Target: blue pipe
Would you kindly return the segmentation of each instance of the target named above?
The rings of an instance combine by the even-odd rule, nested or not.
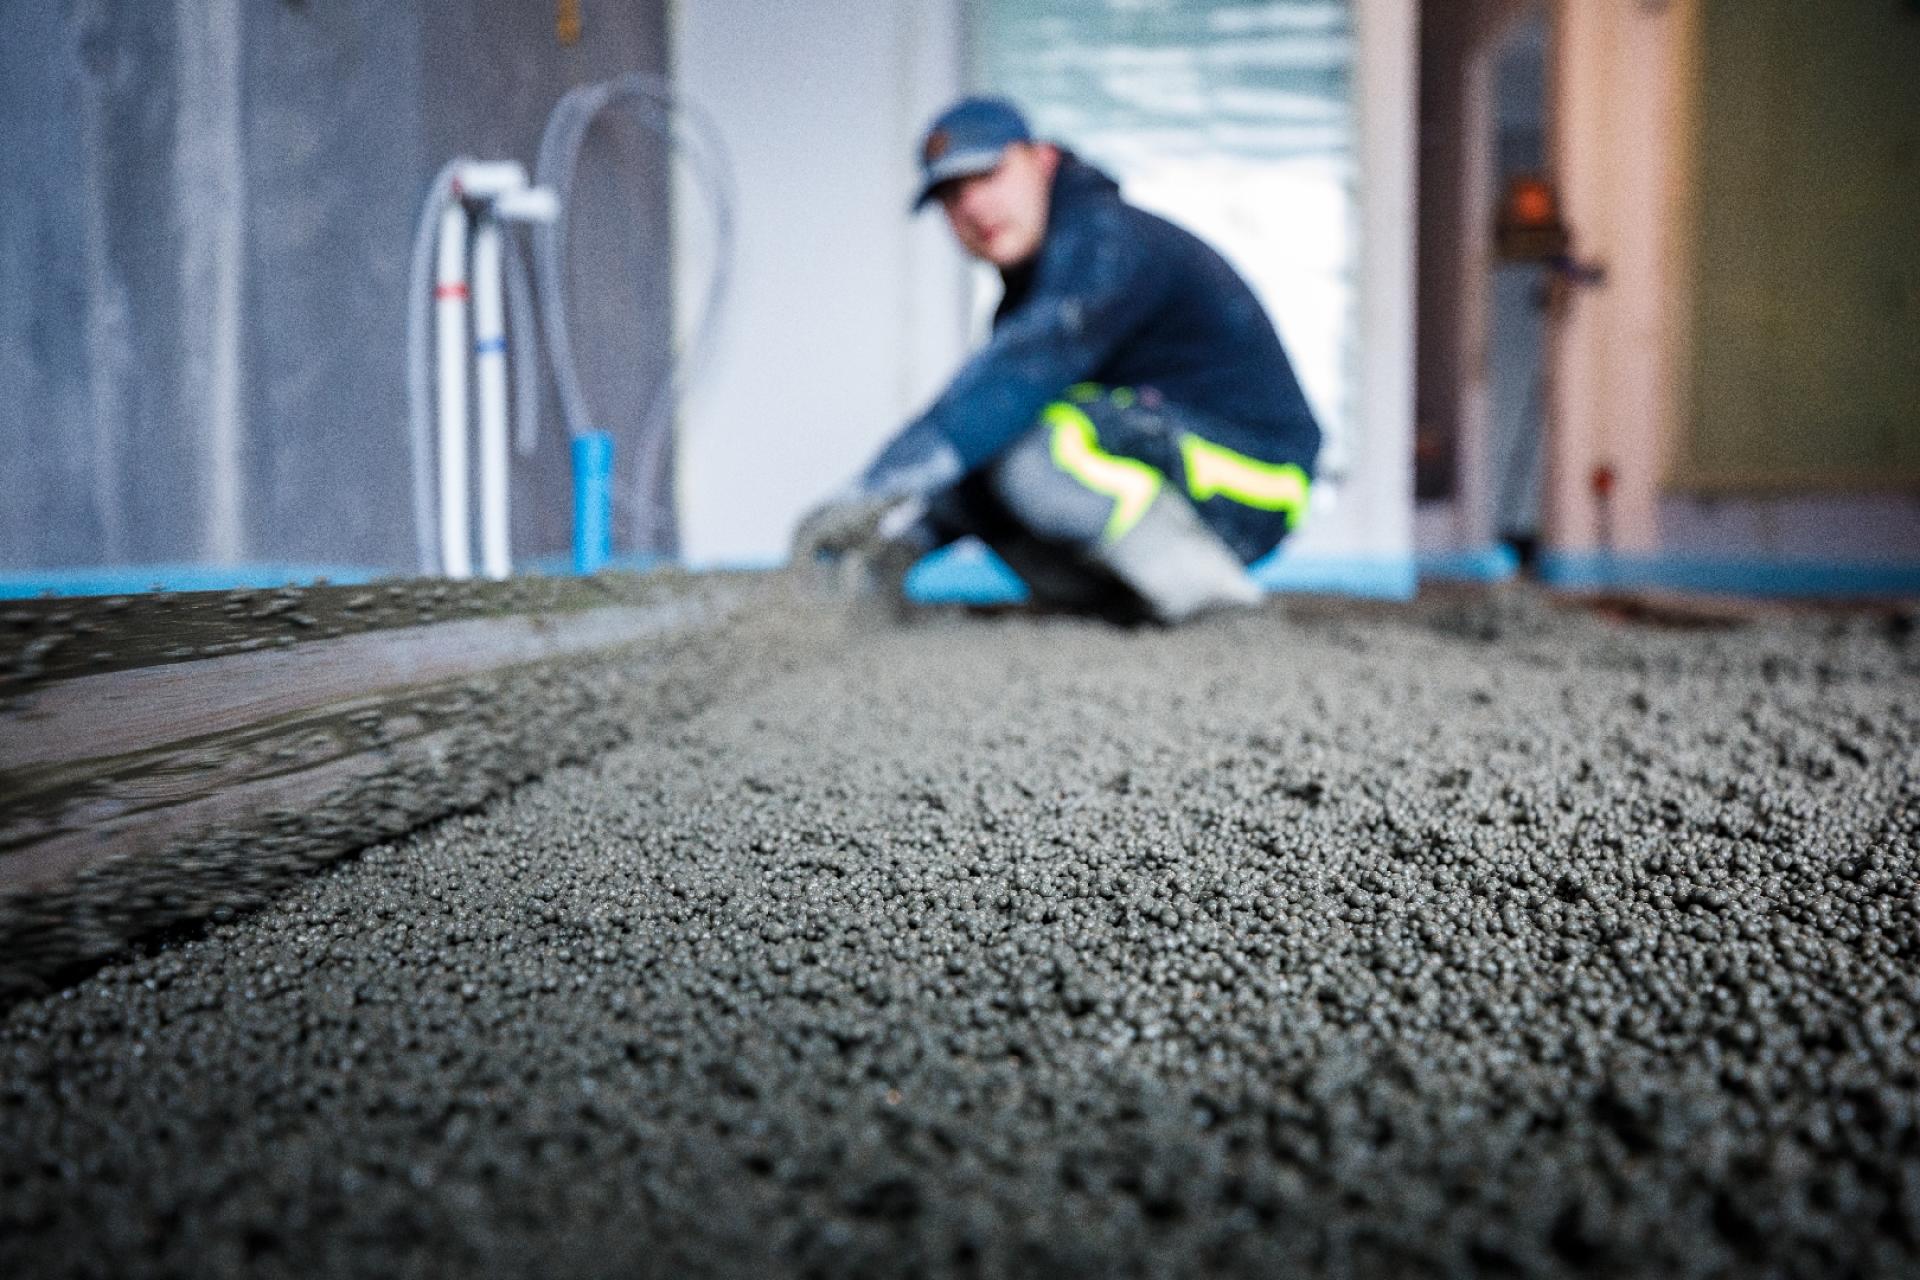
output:
[[[606,565],[612,554],[612,489],[614,438],[606,432],[584,432],[572,439],[572,456],[574,492],[573,561],[574,571],[584,575],[596,572]]]

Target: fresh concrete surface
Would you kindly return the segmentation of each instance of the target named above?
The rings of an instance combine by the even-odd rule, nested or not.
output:
[[[1011,614],[878,629],[795,599],[768,607],[630,679],[637,726],[627,745],[305,879],[266,908],[186,934],[0,1014],[0,1273],[21,1274],[756,1275],[1911,1275],[1920,1265],[1920,896],[1920,648],[1910,612],[1662,628],[1555,609],[1521,592],[1386,606],[1303,603],[1162,633]]]

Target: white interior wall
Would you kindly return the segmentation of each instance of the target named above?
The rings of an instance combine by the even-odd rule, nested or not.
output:
[[[960,0],[696,0],[674,8],[671,63],[678,87],[712,114],[732,155],[737,187],[734,282],[720,336],[679,416],[679,492],[684,558],[693,566],[762,565],[783,560],[798,515],[864,465],[883,441],[937,392],[965,352],[968,304],[964,263],[935,217],[909,218],[918,132],[960,90],[965,43]],[[707,214],[691,193],[680,193],[676,223],[676,285],[684,333],[709,271]]]
[[[1413,588],[1413,493],[1415,274],[1418,98],[1418,6],[1416,0],[1352,0],[1356,43],[1353,89],[1356,107],[1358,253],[1349,448],[1336,504],[1314,514],[1286,556],[1320,556],[1374,566],[1384,581],[1355,580],[1354,589]]]

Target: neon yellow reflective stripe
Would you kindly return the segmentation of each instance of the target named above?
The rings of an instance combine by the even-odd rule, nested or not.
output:
[[[1218,496],[1262,510],[1287,512],[1290,526],[1297,523],[1305,507],[1310,483],[1299,465],[1266,463],[1190,434],[1182,435],[1180,445],[1187,476],[1188,491],[1196,502]]]
[[[1142,517],[1158,493],[1163,478],[1158,470],[1136,459],[1110,454],[1099,448],[1096,427],[1084,411],[1074,405],[1056,401],[1045,407],[1041,418],[1051,429],[1050,455],[1055,465],[1086,487],[1113,500],[1114,506],[1103,532],[1104,541],[1113,542],[1126,534]]]

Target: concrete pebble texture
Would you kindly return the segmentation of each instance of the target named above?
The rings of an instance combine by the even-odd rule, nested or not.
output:
[[[666,676],[685,705],[610,753],[307,878],[263,909],[157,945],[0,1014],[0,1275],[1241,1276],[1914,1276],[1920,1255],[1920,649],[1909,618],[1813,618],[1684,631],[1622,624],[1507,593],[1382,610],[1298,604],[1161,633],[1015,613],[873,628],[804,601],[776,602],[675,658]]]

